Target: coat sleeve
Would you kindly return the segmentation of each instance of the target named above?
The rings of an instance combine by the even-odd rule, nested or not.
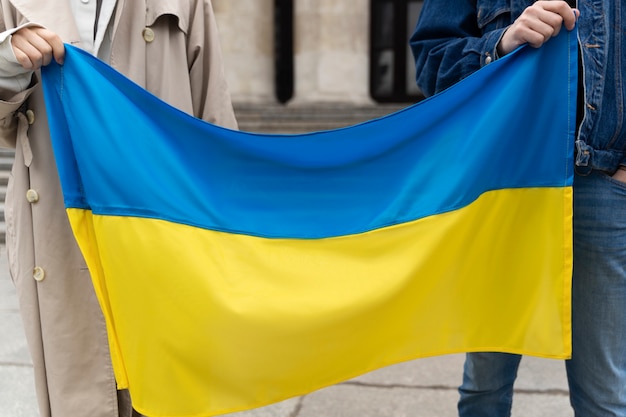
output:
[[[416,70],[416,82],[425,95],[429,96],[444,90],[482,67],[497,58],[495,49],[506,28],[499,28],[485,32],[485,26],[479,23],[476,1],[460,0],[425,0],[417,26],[409,42],[415,60]]]
[[[22,91],[15,93],[7,91],[0,91],[0,147],[4,147],[15,148],[17,140],[17,130],[19,119],[16,114],[23,109],[24,104],[30,95],[37,86],[38,82],[38,77],[33,75],[30,87]],[[0,6],[0,33],[6,33],[7,29],[7,25],[5,19],[4,9]]]
[[[189,28],[187,47],[188,47],[187,56],[189,61],[191,89],[195,116],[227,128],[238,129],[226,78],[218,29],[211,1],[207,0],[197,0],[196,9],[192,11]]]

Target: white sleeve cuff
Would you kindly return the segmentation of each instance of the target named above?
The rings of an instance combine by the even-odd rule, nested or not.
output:
[[[25,27],[43,27],[34,23],[27,23],[12,29],[0,33],[0,91],[2,96],[12,93],[23,91],[29,87],[31,80],[33,71],[24,69],[18,62],[11,45],[11,38],[12,34]]]

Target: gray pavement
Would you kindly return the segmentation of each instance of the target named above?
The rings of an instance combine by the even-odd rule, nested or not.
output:
[[[412,361],[385,368],[337,385],[303,396],[258,409],[228,415],[232,417],[450,417],[456,416],[457,388],[461,379],[463,355],[451,355]],[[32,377],[33,371],[21,324],[15,290],[7,272],[6,250],[0,246],[0,417],[38,417]],[[567,386],[563,361],[526,357],[522,362],[516,386],[513,411],[513,417],[573,417],[567,394]],[[86,416],[63,416],[68,417],[90,417]]]

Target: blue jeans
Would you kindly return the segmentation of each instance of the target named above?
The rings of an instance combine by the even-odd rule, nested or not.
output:
[[[617,416],[626,417],[626,185],[604,174],[593,171],[589,176],[575,176],[574,183],[574,261],[572,297],[572,359],[565,362],[570,390],[570,400],[576,417]],[[501,353],[469,353],[466,360],[458,407],[460,417],[510,417],[514,383],[521,356]]]

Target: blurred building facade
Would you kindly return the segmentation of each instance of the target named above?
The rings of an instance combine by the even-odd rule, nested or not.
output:
[[[423,0],[212,0],[217,17],[228,80],[236,108],[250,108],[268,106],[323,108],[352,108],[385,107],[389,103],[401,106],[419,101],[421,94],[415,84],[414,66],[408,45],[408,39],[416,23]]]

